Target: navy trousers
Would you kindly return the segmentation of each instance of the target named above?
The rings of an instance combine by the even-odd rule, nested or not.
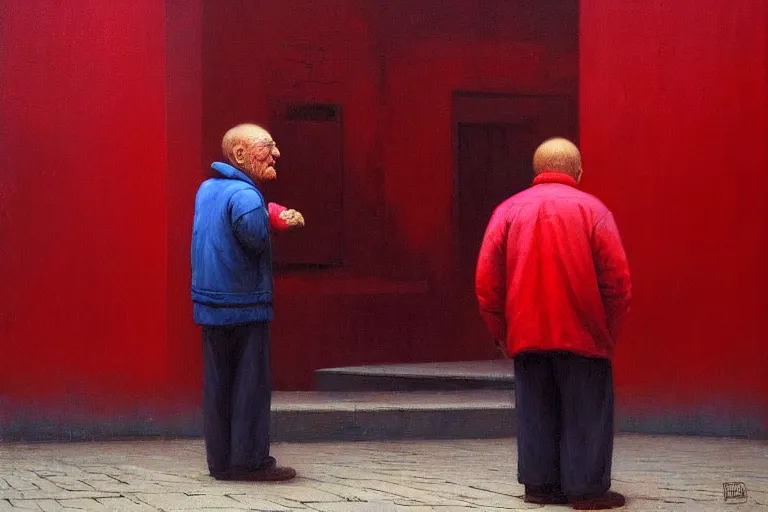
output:
[[[610,488],[614,430],[613,423],[614,400],[611,362],[607,359],[589,358],[566,352],[529,352],[516,355],[514,359],[517,422],[518,464],[518,481],[526,486],[559,489],[571,499],[603,494]]]
[[[203,400],[204,429],[208,466],[211,473],[224,473],[231,470],[254,470],[269,456],[270,440],[269,434],[271,397],[271,384],[269,338],[269,323],[250,323],[244,325],[217,327],[207,326],[203,328],[203,361],[204,365]]]

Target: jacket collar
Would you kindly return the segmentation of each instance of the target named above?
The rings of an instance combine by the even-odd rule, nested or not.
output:
[[[554,183],[568,185],[574,187],[578,187],[578,182],[572,177],[564,173],[555,171],[544,171],[535,177],[533,184],[536,185]]]
[[[222,162],[214,162],[210,167],[224,177],[230,179],[234,179],[246,182],[256,187],[256,184],[246,174],[229,164]]]

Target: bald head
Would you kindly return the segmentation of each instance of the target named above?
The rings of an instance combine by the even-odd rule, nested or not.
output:
[[[539,146],[534,155],[533,162],[534,174],[538,175],[546,171],[566,173],[577,180],[580,180],[582,171],[580,153],[576,145],[564,138],[553,138],[546,141]]]
[[[222,140],[222,153],[230,164],[244,172],[253,179],[257,181],[266,181],[276,178],[276,173],[274,167],[275,161],[281,156],[274,141],[269,133],[259,125],[246,123],[235,126],[226,132]]]
[[[232,165],[236,165],[235,155],[234,150],[237,145],[249,146],[260,139],[270,140],[271,138],[265,129],[255,124],[246,123],[238,125],[228,130],[225,134],[222,140],[222,153]]]

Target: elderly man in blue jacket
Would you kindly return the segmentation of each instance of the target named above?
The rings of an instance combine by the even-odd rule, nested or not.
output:
[[[270,323],[273,318],[273,284],[269,210],[258,185],[276,178],[275,163],[281,154],[268,131],[256,125],[244,124],[230,129],[223,138],[222,151],[229,163],[215,162],[211,167],[219,174],[201,184],[196,197],[191,254],[192,270],[192,296],[195,322],[202,326],[204,358],[203,407],[207,460],[211,476],[223,480],[273,481],[292,479],[296,473],[292,468],[278,466],[270,453],[270,421],[271,387],[269,340]],[[292,227],[303,225],[303,217],[292,209],[279,214],[284,223]]]

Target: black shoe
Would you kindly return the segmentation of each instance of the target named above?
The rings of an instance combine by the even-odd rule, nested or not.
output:
[[[210,474],[214,479],[223,481],[232,480],[233,473],[238,474],[253,472],[255,471],[270,470],[275,468],[277,463],[276,459],[268,455],[260,465],[252,469],[244,468],[225,471],[218,471],[210,470]]]
[[[210,470],[209,472],[210,476],[217,480],[220,480],[225,481],[230,479],[230,473],[227,471],[216,471]]]
[[[271,456],[267,456],[262,462],[259,466],[258,469],[271,469],[276,467],[277,463],[276,459],[275,458]]]
[[[607,491],[606,493],[598,496],[579,498],[570,500],[573,509],[578,510],[603,510],[623,507],[627,501],[622,494],[611,491]]]
[[[556,486],[531,486],[525,485],[525,492],[524,501],[531,504],[550,505],[561,505],[568,504],[568,498]]]

